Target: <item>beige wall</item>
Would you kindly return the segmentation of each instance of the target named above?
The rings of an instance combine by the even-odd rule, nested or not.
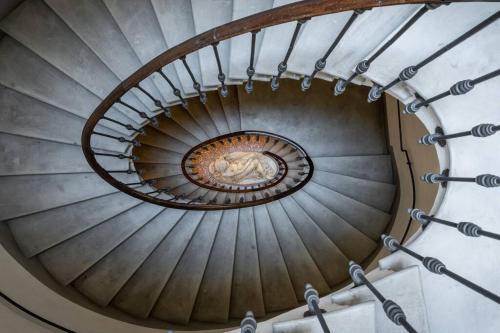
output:
[[[438,190],[438,184],[428,184],[421,181],[420,176],[427,172],[439,172],[439,163],[435,147],[419,144],[417,140],[428,132],[420,120],[415,116],[401,114],[402,106],[395,98],[386,94],[385,97],[388,144],[392,150],[395,164],[394,168],[399,182],[399,200],[395,202],[393,222],[391,229],[388,233],[400,241],[403,239],[409,220],[407,209],[412,207],[413,195],[411,177],[405,152],[401,148],[407,151],[413,173],[415,188],[415,207],[429,212],[434,204]],[[369,271],[377,268],[379,259],[388,255],[389,251],[382,247],[371,263],[365,270]],[[406,236],[405,241],[421,229],[418,221],[412,221],[408,232]],[[399,120],[401,124],[401,141],[399,130]]]
[[[406,158],[405,154],[401,149],[399,133],[398,112],[401,120],[402,140],[402,147],[407,151],[413,172],[415,183],[415,207],[423,210],[428,213],[433,206],[438,190],[438,184],[428,184],[420,180],[420,176],[427,172],[440,172],[438,159],[435,147],[424,145],[418,143],[419,138],[428,133],[424,126],[418,118],[412,115],[401,115],[402,103],[398,111],[398,101],[389,95],[385,96],[389,143],[393,150],[399,176],[400,184],[400,203],[397,211],[392,235],[402,239],[409,217],[407,210],[412,204],[412,193],[410,172],[406,162]],[[412,221],[409,233],[406,238],[407,239],[420,228],[420,224],[416,221]]]

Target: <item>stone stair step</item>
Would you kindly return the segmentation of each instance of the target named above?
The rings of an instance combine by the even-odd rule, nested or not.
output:
[[[147,318],[154,306],[159,296],[184,252],[204,215],[204,212],[196,211],[188,211],[147,259],[127,282],[115,297],[112,302],[117,308],[141,318]]]
[[[74,286],[82,293],[101,306],[106,306],[118,292],[125,283],[140,266],[185,213],[183,210],[169,209],[165,209],[134,234],[109,253],[74,281]]]

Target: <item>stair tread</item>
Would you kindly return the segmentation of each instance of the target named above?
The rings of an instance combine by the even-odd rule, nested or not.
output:
[[[293,53],[290,58],[287,70],[294,73],[310,75],[314,68],[314,62],[324,56],[331,44],[337,37],[340,32],[353,13],[351,10],[343,12],[313,17],[302,29],[302,33],[296,43]],[[327,63],[336,61],[336,49],[334,49],[331,56],[327,59]]]
[[[254,82],[254,92],[250,95],[246,93],[243,87],[238,86],[238,98],[240,105],[242,128],[247,129],[256,129],[281,135],[300,144],[310,157],[329,156],[358,155],[388,154],[383,116],[384,108],[382,103],[366,103],[366,88],[353,86],[348,89],[344,94],[335,98],[324,98],[331,95],[331,83],[319,80],[305,93],[301,91],[300,86],[296,81],[288,80],[281,80],[279,92],[274,92],[269,88],[268,83],[260,82]],[[317,144],[320,142],[328,142],[327,145]],[[307,116],[303,113],[307,108]]]
[[[155,180],[154,185],[155,188],[160,189],[166,189],[170,191],[171,190],[190,182],[189,181],[189,180],[184,177],[184,175],[180,174],[179,175],[175,175],[167,177],[163,177],[159,179]]]
[[[154,9],[165,40],[168,47],[173,47],[194,36],[195,32],[192,10],[190,1],[164,0],[152,0],[152,4]],[[193,87],[193,83],[183,65],[179,60],[173,63],[179,78],[183,91],[187,94],[192,94],[196,93]],[[201,73],[198,55],[198,52],[194,52],[186,56],[187,61],[197,80],[201,85]]]
[[[187,183],[182,185],[181,185],[170,191],[172,193],[175,195],[178,195],[187,196],[192,193],[199,188],[199,186],[190,182]]]
[[[167,50],[167,46],[164,39],[156,14],[150,1],[143,1],[139,4],[135,2],[127,2],[112,0],[104,0],[104,3],[127,40],[142,64],[144,65],[157,56]],[[165,100],[170,103],[178,101],[178,97],[174,95],[172,89],[159,74],[155,73],[151,75],[152,79]],[[163,68],[163,71],[178,89],[182,88],[174,67],[170,65]]]
[[[336,333],[377,333],[377,328],[375,318],[375,301],[370,301],[352,306],[347,308],[325,313],[323,316],[328,327]],[[301,333],[305,332],[318,333],[322,333],[323,331],[316,316],[292,320],[284,322],[280,322],[273,324],[273,333]]]
[[[191,2],[195,34],[199,34],[213,28],[230,22],[232,18],[232,10],[233,0],[191,0]],[[211,47],[202,48],[198,53],[203,83],[204,86],[217,86],[220,84],[218,80],[218,68],[214,53]],[[217,46],[223,74],[228,75],[229,69],[229,41],[222,41]],[[210,12],[212,15],[205,15]]]
[[[228,86],[228,96],[220,99],[221,105],[230,130],[230,132],[236,132],[241,130],[241,124],[239,108],[238,95],[237,88],[232,86]]]
[[[29,96],[0,85],[0,105],[2,109],[2,113],[0,113],[0,131],[7,133],[65,143],[79,145],[81,142],[81,134],[86,120],[79,116],[49,105]],[[126,129],[113,130],[108,126],[96,125],[96,131],[116,136],[129,136]],[[103,138],[97,141],[97,145],[103,147],[105,142],[107,148],[115,151],[124,145],[116,141]]]
[[[172,120],[173,119],[181,126],[192,135],[200,141],[204,141],[209,139],[206,133],[200,125],[194,120],[189,112],[179,106],[171,107]],[[191,104],[189,107],[191,108]]]
[[[229,122],[226,118],[227,115],[224,112],[221,100],[225,98],[221,96],[216,92],[212,92],[207,94],[207,101],[205,105],[205,108],[208,113],[216,126],[218,131],[220,135],[226,134],[230,132],[229,126]]]
[[[179,153],[158,148],[146,145],[142,145],[142,146],[138,148],[134,148],[133,154],[138,157],[137,162],[142,163],[163,163],[180,164],[182,160],[183,155]]]
[[[47,61],[101,98],[105,98],[121,81],[109,69],[75,33],[41,0],[22,2],[9,16],[0,21],[0,28]],[[135,95],[129,93],[123,96],[123,100],[139,109],[147,109],[146,105],[141,102]],[[137,123],[141,121],[138,115],[122,107],[118,107]]]
[[[315,183],[309,182],[303,189],[318,201],[320,202],[373,240],[377,241],[386,228],[390,220],[391,215],[338,193],[323,186]]]
[[[332,58],[335,57],[335,61],[328,61],[324,70],[324,72],[332,75],[336,75],[345,78],[351,75],[353,68],[373,50],[377,47],[406,20],[411,16],[420,5],[407,5],[403,6],[395,6],[384,8],[374,8],[361,14],[346,33],[339,46],[334,52]],[[361,43],[364,47],[358,47]]]
[[[188,107],[188,112],[198,125],[205,133],[208,138],[212,138],[220,135],[220,134],[213,120],[210,116],[205,105],[201,103],[202,102],[195,98],[190,100]]]
[[[140,175],[142,179],[147,180],[183,174],[180,165],[172,164],[150,163],[152,164],[144,163],[136,164],[136,169],[140,170]]]
[[[226,196],[227,198],[228,193],[224,192],[221,192],[213,191],[217,193],[216,194],[214,198],[215,203],[221,204],[225,202]]]
[[[4,208],[0,212],[0,220],[10,219],[80,201],[98,196],[115,192],[114,188],[102,180],[97,174],[91,173],[79,173],[73,174],[34,175],[0,177],[0,197]],[[130,175],[130,179],[136,176]]]
[[[21,44],[8,36],[4,36],[0,41],[0,83],[14,90],[66,111],[87,119],[101,101],[98,97],[50,64]],[[137,127],[137,123],[112,107],[107,113],[108,116],[123,123],[130,123]],[[122,127],[106,121],[106,126],[120,131]],[[45,82],[51,82],[50,86]],[[34,77],[33,73],[38,73]]]
[[[43,251],[74,236],[79,233],[100,223],[132,207],[140,202],[139,200],[119,192],[91,199],[46,211],[19,218],[9,221],[9,226],[18,244],[25,255],[30,257]]]
[[[279,201],[307,249],[313,258],[320,271],[331,288],[344,281],[348,278],[348,274],[345,268],[348,266],[348,260],[340,250],[292,198],[286,197]]]
[[[352,177],[375,181],[392,184],[394,183],[393,179],[391,155],[368,155],[366,156],[349,156],[327,157],[317,157],[312,159],[316,170],[324,171]]]
[[[383,211],[390,213],[395,197],[396,187],[395,185],[346,176],[322,171],[315,171],[312,179],[313,181],[329,188],[344,195]]]
[[[45,251],[38,255],[38,257],[46,269],[61,283],[65,285],[71,282],[114,248],[134,233],[141,227],[162,210],[164,208],[147,203],[142,203],[112,218],[104,223],[100,224]]]
[[[281,205],[277,202],[266,204],[267,209],[282,251],[295,292],[297,299],[303,300],[304,287],[306,283],[310,283],[322,294],[329,292],[329,287],[316,264],[303,243]]]
[[[377,243],[337,215],[304,191],[298,191],[292,195],[296,201],[307,213],[314,221],[329,237],[349,259],[355,260],[361,262],[373,251],[376,249]]]
[[[145,134],[137,137],[137,139],[142,145],[142,143],[159,148],[170,151],[176,152],[180,154],[185,154],[191,147],[176,138],[172,135],[165,134],[151,126],[145,126]]]
[[[265,306],[266,313],[288,309],[297,306],[298,304],[294,289],[291,281],[285,261],[281,252],[280,246],[272,225],[269,215],[265,206],[262,205],[253,207],[256,233],[257,244],[262,283],[262,290]]]
[[[401,306],[406,315],[408,322],[419,332],[429,332],[426,310],[421,281],[419,267],[417,266],[411,266],[400,271],[390,274],[379,280],[372,282],[375,288],[385,297],[392,300]],[[363,302],[375,300],[375,314],[377,327],[380,331],[387,332],[401,332],[401,328],[397,326],[387,318],[381,304],[373,295],[365,285],[332,294],[332,302],[338,304],[351,305]]]
[[[174,323],[186,324],[189,320],[195,303],[199,288],[211,251],[219,225],[220,220],[222,215],[222,211],[211,211],[206,213],[204,217],[180,260],[165,287],[159,297],[152,312],[152,316]],[[173,302],[176,306],[170,306]]]
[[[175,225],[185,212],[181,210],[170,209],[166,209],[140,229],[128,239],[122,243],[83,274],[73,283],[77,289],[98,304],[105,307],[129,278],[165,236]]]
[[[249,65],[251,48],[251,34],[245,34],[233,37],[230,41],[230,55],[229,76],[234,79],[246,79],[247,75],[246,71]],[[248,2],[244,0],[233,0],[233,4],[232,21],[258,13],[272,8],[273,0],[265,0]],[[259,32],[256,37],[256,43],[255,54],[258,55],[263,36],[263,32]]]
[[[238,227],[235,254],[235,260],[233,274],[233,280],[231,296],[230,318],[243,318],[246,312],[251,309],[256,317],[260,317],[265,315],[265,309],[261,283],[261,277],[255,229],[255,221],[252,208],[241,208],[239,212]]]
[[[444,7],[437,11],[430,11],[424,15],[388,49],[378,57],[376,63],[366,76],[374,82],[384,85],[393,80],[403,68],[421,61],[438,50],[444,45],[457,38],[482,21],[499,10],[498,3],[465,3]],[[491,25],[479,34],[475,34],[470,40],[459,46],[448,51],[429,63],[411,81],[412,90],[416,89],[422,97],[430,97],[449,89],[451,85],[466,78],[478,77],[495,68],[487,57],[477,57],[472,66],[462,47],[473,47],[478,54],[487,54],[491,52],[491,42],[490,35],[495,34],[496,25]],[[483,86],[482,90],[478,90],[473,94],[469,94],[459,98],[447,98],[438,102],[440,112],[440,116],[450,117],[447,112],[452,112],[457,108],[466,109],[472,106],[477,107],[478,101],[491,101],[495,105],[492,99],[490,90]],[[460,122],[447,130],[454,133],[473,126],[482,121],[477,118],[465,117],[468,123]],[[419,48],[408,54],[404,50],[407,44],[426,33],[433,31],[432,37],[421,41]],[[410,91],[403,89],[402,85],[397,85],[389,90],[401,100],[415,99]],[[448,20],[449,17],[459,17],[459,20]],[[438,76],[442,78],[439,80],[431,80]],[[481,105],[485,110],[490,106]]]
[[[198,211],[188,211],[181,219],[160,244],[126,283],[112,301],[115,306],[124,311],[139,317],[144,318],[148,317],[155,304],[162,290],[170,277],[200,222],[205,213]]]
[[[93,172],[82,154],[81,147],[74,145],[60,143],[8,134],[0,133],[0,151],[5,158],[3,162],[0,166],[0,176],[35,174],[67,173],[86,172]],[[119,165],[121,161],[116,159],[115,165]]]
[[[162,117],[157,117],[158,123],[158,127],[155,129],[178,140],[191,147],[196,145],[200,143],[200,140],[184,128],[172,118]]]
[[[136,54],[126,39],[103,2],[88,2],[57,0],[47,0],[46,2],[66,24],[70,27],[113,73],[122,81],[129,77],[135,71],[142,66]],[[147,78],[141,82],[141,86],[151,93],[156,98],[164,103],[163,97],[158,89],[151,79]],[[137,91],[136,95],[139,100],[151,110],[155,109],[154,102],[145,95]],[[117,61],[117,54],[119,54],[119,61]]]
[[[256,64],[255,69],[258,74],[271,76],[277,74],[277,66],[284,58],[288,49],[297,22],[289,22],[286,23],[266,28],[263,32],[263,36],[260,49],[258,54],[256,54]],[[274,0],[272,8],[273,8],[292,3],[298,0]]]
[[[223,323],[228,321],[229,316],[231,292],[236,240],[238,225],[238,210],[226,210],[223,213],[218,231],[203,278],[198,293],[192,314],[191,319],[196,321],[215,322]]]

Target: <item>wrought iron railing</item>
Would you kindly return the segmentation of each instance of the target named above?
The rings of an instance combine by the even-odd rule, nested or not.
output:
[[[82,145],[85,156],[92,168],[104,179],[114,187],[139,199],[164,206],[178,208],[196,207],[204,210],[225,208],[223,204],[200,204],[192,200],[188,201],[178,195],[162,198],[164,191],[151,189],[143,191],[138,190],[150,184],[154,180],[122,181],[118,174],[138,174],[132,162],[127,169],[117,170],[105,169],[97,160],[97,156],[133,161],[138,159],[131,152],[133,147],[137,147],[140,141],[137,137],[145,134],[144,127],[149,125],[156,126],[160,117],[171,117],[169,107],[141,86],[142,82],[156,72],[166,81],[184,109],[189,107],[187,99],[166,75],[163,69],[175,61],[182,62],[202,103],[207,103],[207,95],[188,64],[186,56],[208,46],[212,46],[217,64],[221,97],[227,95],[226,77],[223,72],[217,46],[219,42],[247,33],[252,35],[250,63],[247,70],[248,79],[245,88],[248,93],[252,92],[252,82],[255,71],[255,43],[257,32],[271,26],[296,21],[296,27],[285,58],[278,66],[277,73],[271,80],[271,89],[276,90],[279,86],[279,80],[287,68],[287,62],[294,48],[299,31],[305,20],[321,15],[350,10],[354,12],[325,54],[317,60],[310,75],[303,78],[300,86],[304,91],[310,88],[313,78],[324,69],[328,58],[354,21],[364,11],[376,6],[410,3],[425,3],[421,1],[388,0],[382,3],[378,0],[348,1],[312,0],[292,4],[257,14],[208,31],[170,49],[149,62],[116,87],[101,103],[87,121],[82,134]],[[500,18],[499,11],[415,65],[404,68],[395,80],[383,86],[374,83],[368,97],[369,103],[379,99],[383,93],[398,83],[413,78],[420,69],[448,51],[471,37]],[[500,304],[500,297],[451,271],[436,258],[422,256],[402,245],[390,236],[382,236],[384,244],[390,251],[401,251],[420,261],[430,272],[447,276]],[[367,72],[372,62],[389,47],[426,12],[446,2],[437,0],[428,0],[426,5],[409,20],[384,44],[369,58],[360,61],[351,75],[345,79],[339,79],[335,87],[335,94],[341,94],[356,77]],[[360,266],[351,261],[349,271],[355,285],[366,285],[381,303],[389,319],[411,332],[416,331],[407,321],[403,310],[393,301],[387,299],[369,282]],[[421,108],[448,96],[465,94],[480,83],[500,75],[500,69],[474,79],[461,81],[452,86],[449,90],[427,99],[418,99],[405,106],[405,112],[414,113]],[[424,214],[417,210],[411,210],[412,218],[426,225],[431,221],[455,228],[465,235],[472,237],[485,236],[499,240],[499,235],[482,230],[478,225],[468,222],[455,223]],[[467,136],[486,137],[498,131],[500,127],[490,124],[481,124],[469,131],[452,134],[437,133],[428,135],[421,139],[422,144],[433,144],[459,137]],[[448,173],[430,174],[423,175],[423,180],[430,183],[444,183],[452,181],[473,182],[486,187],[500,186],[500,177],[486,174],[475,177],[450,177]],[[123,96],[132,89],[137,89],[154,102],[157,110],[140,110],[124,101]],[[117,120],[107,113],[116,103],[136,114],[144,121],[139,127]],[[128,145],[122,153],[103,152],[91,146],[93,135],[104,137]],[[317,295],[311,285],[306,288],[306,299],[311,311],[318,317],[324,332],[330,332],[319,309]],[[111,122],[129,131],[129,137],[113,136],[97,131],[96,126],[102,121]],[[249,311],[242,322],[242,331],[247,333],[256,332],[256,320]],[[277,193],[283,196],[287,193]]]
[[[203,104],[207,102],[207,94],[188,63],[188,56],[205,47],[211,47],[217,65],[220,96],[224,98],[228,93],[226,76],[223,72],[218,47],[220,42],[248,32],[252,35],[250,61],[247,71],[248,79],[244,89],[250,94],[253,89],[252,79],[255,72],[255,46],[257,33],[268,27],[289,22],[297,23],[284,58],[278,66],[277,72],[271,79],[271,89],[278,90],[280,77],[287,71],[287,63],[297,42],[301,28],[311,17],[353,9],[352,15],[322,58],[317,61],[313,72],[302,81],[302,89],[306,90],[310,87],[312,78],[324,67],[328,58],[357,17],[365,11],[381,4],[377,1],[365,0],[357,4],[357,8],[351,8],[349,4],[342,2],[333,2],[325,0],[310,0],[277,8],[238,20],[206,32],[170,49],[148,63],[124,81],[108,95],[89,118],[82,133],[82,145],[85,156],[92,168],[105,180],[118,189],[142,200],[168,207],[205,210],[216,209],[238,208],[272,201],[289,194],[298,189],[304,183],[302,179],[284,182],[282,187],[270,192],[265,192],[262,200],[252,195],[250,200],[240,197],[229,202],[204,202],[198,198],[190,198],[185,194],[174,193],[168,188],[154,188],[155,180],[141,178],[141,174],[137,172],[136,163],[141,161],[132,151],[140,144],[142,135],[148,135],[143,129],[147,126],[158,126],[159,117],[172,117],[169,106],[163,105],[159,98],[145,89],[141,83],[152,75],[157,73],[166,81],[181,106],[187,110],[189,106],[188,100],[165,73],[165,66],[171,66],[174,61],[180,61],[190,78],[194,90]],[[154,103],[156,110],[140,110],[135,106],[125,102],[124,96],[133,89],[138,90]],[[95,134],[126,145],[122,152],[100,151],[90,145]],[[135,114],[143,121],[140,125],[134,125],[115,119],[108,111],[116,105]],[[115,123],[129,132],[129,137],[105,135],[94,128],[102,121]],[[100,163],[103,158],[113,158],[129,161],[128,167],[121,170],[110,170]],[[423,1],[413,1],[388,0],[383,5],[407,3],[419,3]],[[427,1],[426,9],[438,7],[443,1]],[[137,174],[137,180],[123,179],[122,174]],[[298,176],[312,176],[312,167]],[[311,167],[313,162],[307,160],[307,153],[302,156]],[[133,186],[138,184],[145,185],[139,188]]]

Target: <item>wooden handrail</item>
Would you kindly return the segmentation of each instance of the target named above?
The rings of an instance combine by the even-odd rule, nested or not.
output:
[[[308,18],[329,14],[357,9],[369,9],[382,6],[429,3],[438,4],[448,3],[454,1],[432,0],[331,0],[306,0],[267,10],[226,24],[212,29],[191,38],[178,45],[167,50],[153,59],[119,84],[98,106],[88,119],[83,129],[81,139],[83,152],[86,159],[95,172],[114,187],[138,199],[165,206],[163,200],[154,198],[132,189],[115,179],[103,168],[99,164],[93,155],[90,143],[93,130],[99,121],[119,98],[142,81],[158,70],[178,59],[210,45],[230,38],[257,30],[276,25]],[[182,203],[169,202],[169,207],[186,208]],[[206,207],[202,209],[220,209],[224,207]],[[279,199],[274,197],[269,201]]]

